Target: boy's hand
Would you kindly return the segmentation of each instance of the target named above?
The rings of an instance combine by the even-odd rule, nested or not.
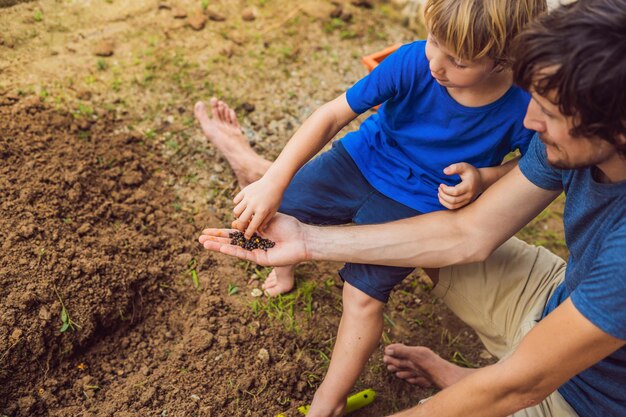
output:
[[[445,207],[449,209],[458,209],[468,204],[476,198],[483,190],[483,185],[479,169],[467,163],[462,162],[450,165],[443,170],[446,175],[453,175],[458,174],[461,178],[461,182],[455,186],[449,186],[444,184],[440,184],[438,192],[439,202]]]
[[[269,222],[264,230],[263,237],[275,241],[275,246],[267,250],[257,249],[250,251],[231,244],[229,234],[233,229],[205,229],[199,238],[199,242],[208,250],[219,252],[244,259],[265,266],[283,266],[292,265],[306,260],[311,256],[307,253],[306,242],[306,230],[307,226],[300,223],[295,218],[278,213]]]
[[[233,222],[232,226],[244,233],[245,237],[249,239],[257,230],[262,230],[272,218],[279,208],[284,189],[264,177],[250,184],[240,191],[233,201],[235,205],[233,212],[237,220]]]

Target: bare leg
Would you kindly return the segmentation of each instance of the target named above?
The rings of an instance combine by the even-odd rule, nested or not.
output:
[[[290,266],[282,267],[276,267],[267,277],[262,287],[266,295],[271,297],[291,291],[294,285],[295,281],[294,273],[295,269],[295,264]]]
[[[207,138],[224,156],[233,170],[242,188],[261,178],[272,163],[258,155],[251,147],[242,132],[234,111],[229,106],[215,98],[211,98],[210,103],[211,117],[209,117],[207,106],[202,102],[197,102],[194,108],[195,117],[200,123],[204,134]]]
[[[202,102],[196,103],[194,110],[196,118],[200,123],[204,134],[207,138],[224,156],[233,170],[241,188],[260,179],[271,165],[271,161],[265,159],[256,153],[251,147],[242,132],[234,111],[225,103],[213,97],[210,101],[211,118],[209,117],[206,104]],[[291,291],[294,285],[294,275],[295,265],[291,266],[275,268],[267,278],[262,288],[268,296],[274,296]]]
[[[403,344],[392,344],[385,348],[383,361],[387,364],[388,370],[395,373],[396,376],[410,383],[425,387],[429,387],[434,385],[442,389],[447,387],[457,382],[466,376],[476,371],[476,369],[470,369],[457,366],[443,359],[433,351],[423,346],[407,346]]]
[[[348,396],[366,363],[378,345],[383,329],[383,315],[384,303],[367,295],[346,282],[343,289],[343,311],[328,371],[316,393],[307,416],[316,417],[341,416]]]

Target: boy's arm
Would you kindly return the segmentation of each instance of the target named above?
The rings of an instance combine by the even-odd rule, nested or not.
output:
[[[499,179],[505,175],[518,165],[518,163],[521,157],[517,155],[516,157],[498,166],[493,167],[479,168],[478,170],[480,175],[483,191],[490,187],[492,185]]]
[[[345,93],[317,109],[298,129],[275,161],[261,179],[245,187],[234,199],[235,207],[233,211],[238,220],[233,225],[244,232],[248,238],[259,228],[263,227],[273,216],[279,207],[284,192],[294,175],[301,167],[324,147],[341,129],[358,116],[350,107]]]
[[[345,93],[335,99],[321,106],[300,126],[264,176],[272,179],[286,188],[291,179],[300,168],[315,155],[344,127],[359,115],[354,113],[348,103]]]
[[[438,198],[440,203],[445,207],[451,210],[459,209],[470,203],[499,179],[516,167],[520,158],[517,157],[507,162],[496,167],[477,168],[470,164],[463,162],[452,164],[444,169],[445,175],[459,175],[461,178],[461,182],[455,186],[451,186],[444,184],[440,184],[438,191]]]
[[[508,358],[494,365],[482,369],[464,378],[457,383],[445,389],[421,405],[394,415],[396,417],[445,417],[450,416],[483,417],[503,417],[508,416],[521,409],[536,405],[572,377],[598,362],[626,344],[623,340],[618,339],[602,331],[579,312],[568,298],[564,303],[541,321],[522,341],[514,353]]]

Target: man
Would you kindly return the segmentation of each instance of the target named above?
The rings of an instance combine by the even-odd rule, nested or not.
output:
[[[267,265],[286,265],[311,259],[425,267],[436,284],[433,290],[453,311],[476,330],[487,348],[500,359],[499,363],[477,370],[466,370],[447,363],[426,348],[391,345],[385,350],[385,362],[396,375],[413,383],[434,383],[443,389],[427,401],[396,416],[626,416],[626,195],[626,0],[580,0],[544,16],[518,39],[515,69],[516,82],[533,94],[524,124],[539,133],[518,166],[486,191],[475,203],[457,211],[443,211],[383,225],[318,228],[301,224],[287,216],[277,216],[263,234],[277,245],[266,252],[259,250],[249,252],[229,244],[227,230],[207,229],[199,239],[204,247]],[[566,194],[564,221],[566,239],[570,253],[568,265],[545,249],[533,247],[511,237],[564,190]]]

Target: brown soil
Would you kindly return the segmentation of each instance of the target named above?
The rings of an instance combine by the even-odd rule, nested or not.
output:
[[[244,128],[256,149],[268,157],[275,156],[300,122],[313,110],[364,75],[357,58],[394,43],[410,41],[415,35],[401,26],[392,6],[379,2],[374,9],[358,8],[345,1],[341,7],[348,23],[330,17],[337,7],[329,1],[257,1],[251,10],[246,2],[212,2],[205,28],[194,29],[173,14],[197,14],[198,2],[107,1],[94,8],[50,0],[19,5],[0,12],[0,67],[5,77],[0,86],[0,245],[0,416],[272,416],[283,411],[295,417],[297,406],[308,403],[325,373],[341,312],[341,285],[335,264],[306,264],[299,267],[296,292],[273,301],[251,296],[269,270],[201,250],[195,239],[203,226],[228,224],[236,183],[224,160],[204,143],[190,113],[195,100],[217,94],[236,106]],[[417,274],[407,279],[393,294],[387,309],[382,346],[395,341],[427,345],[449,360],[475,366],[491,362],[473,333],[428,295],[427,287]],[[374,404],[354,414],[364,416],[387,415],[433,393],[399,382],[383,368],[380,348],[373,356],[354,390],[372,387],[379,395]],[[522,236],[565,253],[558,210],[547,210]],[[74,326],[61,333],[63,304]]]

